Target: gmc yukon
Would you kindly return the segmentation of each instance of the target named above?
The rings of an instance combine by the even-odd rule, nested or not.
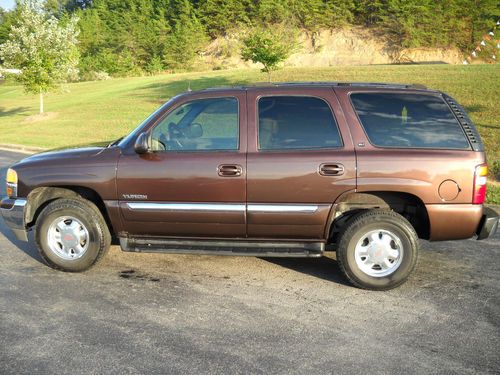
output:
[[[323,83],[285,83],[254,86],[210,89],[178,95],[163,105],[126,137],[109,144],[47,152],[25,158],[9,169],[6,180],[8,197],[1,201],[1,212],[5,221],[20,240],[28,240],[28,231],[32,230],[41,255],[48,265],[62,271],[85,271],[105,255],[114,237],[124,251],[292,257],[320,257],[328,250],[335,251],[342,272],[355,286],[375,290],[387,290],[403,284],[416,265],[420,239],[435,241],[465,239],[475,236],[481,240],[494,234],[498,225],[498,215],[484,206],[487,170],[483,145],[473,123],[460,105],[446,94],[415,85],[327,82]]]

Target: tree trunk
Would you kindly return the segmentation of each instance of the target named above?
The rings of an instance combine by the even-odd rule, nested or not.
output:
[[[44,108],[43,93],[44,92],[40,91],[40,114],[44,113]]]

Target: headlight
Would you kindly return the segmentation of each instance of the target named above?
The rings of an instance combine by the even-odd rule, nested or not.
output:
[[[17,197],[18,183],[18,179],[17,172],[14,170],[9,168],[7,172],[6,179],[7,195],[11,198],[13,198]]]

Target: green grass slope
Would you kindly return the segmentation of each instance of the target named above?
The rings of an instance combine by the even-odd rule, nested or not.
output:
[[[38,113],[38,96],[23,94],[22,87],[8,84],[0,85],[0,142],[46,147],[52,147],[115,138],[127,133],[152,111],[167,99],[187,89],[189,84],[193,90],[214,86],[231,85],[264,81],[265,76],[257,70],[234,70],[222,72],[193,73],[117,79],[106,81],[67,84],[61,92],[46,95],[45,110],[52,113],[45,119],[34,119],[29,116]],[[478,127],[490,154],[498,157],[500,138],[500,108],[498,101],[500,82],[500,65],[457,66],[441,65],[416,65],[412,66],[382,66],[285,69],[274,74],[274,81],[368,81],[424,84],[431,88],[442,90],[456,98],[467,110]]]

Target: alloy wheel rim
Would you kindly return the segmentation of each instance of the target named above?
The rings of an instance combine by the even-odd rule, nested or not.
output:
[[[63,216],[55,219],[49,227],[47,239],[50,250],[59,257],[66,260],[75,260],[81,258],[87,251],[89,244],[89,233],[87,229],[80,220],[70,216]]]
[[[362,272],[372,277],[385,277],[395,272],[401,264],[404,253],[404,249],[400,238],[395,234],[387,230],[378,229],[367,232],[358,241],[355,248],[355,260],[358,267]]]

